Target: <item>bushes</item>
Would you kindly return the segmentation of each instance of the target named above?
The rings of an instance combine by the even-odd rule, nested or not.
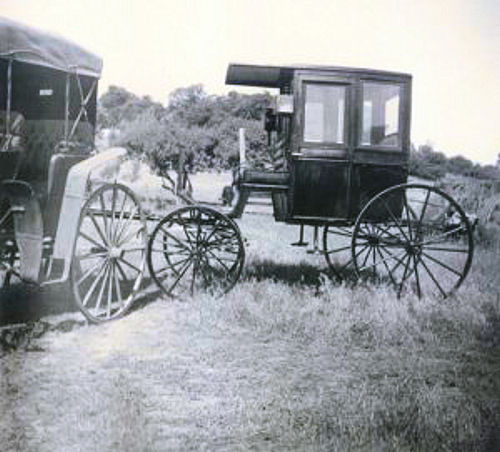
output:
[[[100,102],[100,127],[115,127],[121,131],[113,143],[127,148],[133,156],[148,162],[155,171],[161,174],[173,167],[177,167],[181,154],[189,171],[212,169],[220,170],[236,167],[238,160],[238,128],[245,128],[248,160],[261,161],[266,151],[266,138],[261,119],[270,98],[269,94],[243,95],[232,92],[225,96],[208,96],[200,85],[176,89],[170,96],[168,107],[163,108],[146,97],[141,99],[121,88],[111,87],[109,92],[102,96]]]

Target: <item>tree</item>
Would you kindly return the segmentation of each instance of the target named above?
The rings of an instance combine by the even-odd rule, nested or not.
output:
[[[141,98],[132,93],[128,92],[125,88],[114,86],[110,86],[107,92],[102,95],[99,99],[98,108],[98,128],[119,128],[121,121],[130,121],[138,117],[148,111],[152,111],[156,117],[160,117],[164,109],[161,104],[153,101],[150,96],[145,96]]]
[[[474,165],[472,161],[463,157],[459,155],[460,156],[455,156],[449,159],[447,166],[448,171],[454,174],[464,175],[468,175],[468,176],[472,175],[473,171]]]

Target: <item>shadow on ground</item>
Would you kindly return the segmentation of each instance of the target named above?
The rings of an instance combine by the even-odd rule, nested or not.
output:
[[[45,316],[78,310],[73,302],[73,298],[70,289],[65,285],[61,285],[46,287],[22,284],[17,284],[5,289],[0,289],[0,326],[8,324],[29,322],[37,320]]]
[[[330,279],[335,283],[339,283],[339,279],[328,270],[305,262],[301,262],[297,264],[289,264],[277,263],[271,260],[263,260],[261,261],[254,261],[246,266],[242,276],[242,280],[248,280],[253,279],[259,281],[270,280],[291,285],[299,284],[308,286],[319,287],[325,278]],[[346,280],[350,279],[352,275],[346,271]]]
[[[64,284],[42,287],[33,285],[17,284],[7,289],[0,289],[0,327],[6,325],[33,322],[49,315],[55,315],[70,312],[78,312],[71,289],[68,285]],[[143,308],[150,303],[156,300],[161,294],[148,278],[144,280],[143,287],[147,288],[139,298],[134,303],[130,312]]]

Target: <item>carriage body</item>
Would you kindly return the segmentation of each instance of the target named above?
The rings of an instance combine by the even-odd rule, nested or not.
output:
[[[9,272],[16,261],[19,268],[15,272],[24,279],[39,281],[43,256],[51,253],[61,217],[61,210],[67,178],[71,168],[91,156],[93,150],[96,118],[97,86],[103,60],[66,39],[2,18],[0,24],[0,205],[1,230],[0,249],[3,261]],[[78,211],[65,214],[78,216]]]
[[[266,114],[266,129],[269,135],[270,153],[276,160],[269,171],[258,171],[243,167],[239,172],[238,189],[246,194],[258,190],[269,190],[272,194],[275,218],[279,221],[312,225],[329,223],[333,224],[352,223],[368,200],[384,189],[407,181],[410,141],[411,75],[400,73],[352,68],[299,66],[277,67],[233,64],[228,67],[226,84],[256,86],[277,89],[276,103]]]
[[[58,222],[66,177],[70,168],[75,164],[89,157],[93,148],[96,117],[97,82],[100,76],[102,62],[100,58],[67,40],[6,19],[0,19],[0,98],[2,147],[0,152],[1,182],[8,180],[22,181],[29,185],[41,207],[44,217],[44,236],[54,236]]]

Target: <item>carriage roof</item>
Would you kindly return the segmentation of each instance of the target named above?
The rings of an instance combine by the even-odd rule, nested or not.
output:
[[[74,72],[96,78],[100,77],[102,66],[102,59],[96,55],[84,49],[80,46],[66,39],[5,18],[0,18],[0,57],[9,58],[26,63],[47,67],[66,72]]]
[[[228,67],[226,77],[226,84],[237,85],[256,86],[270,88],[281,88],[285,86],[289,86],[292,81],[296,71],[310,71],[328,73],[332,75],[346,74],[354,76],[359,76],[406,80],[411,80],[411,75],[404,73],[350,67],[332,66],[306,65],[276,66],[262,65],[230,64]]]

